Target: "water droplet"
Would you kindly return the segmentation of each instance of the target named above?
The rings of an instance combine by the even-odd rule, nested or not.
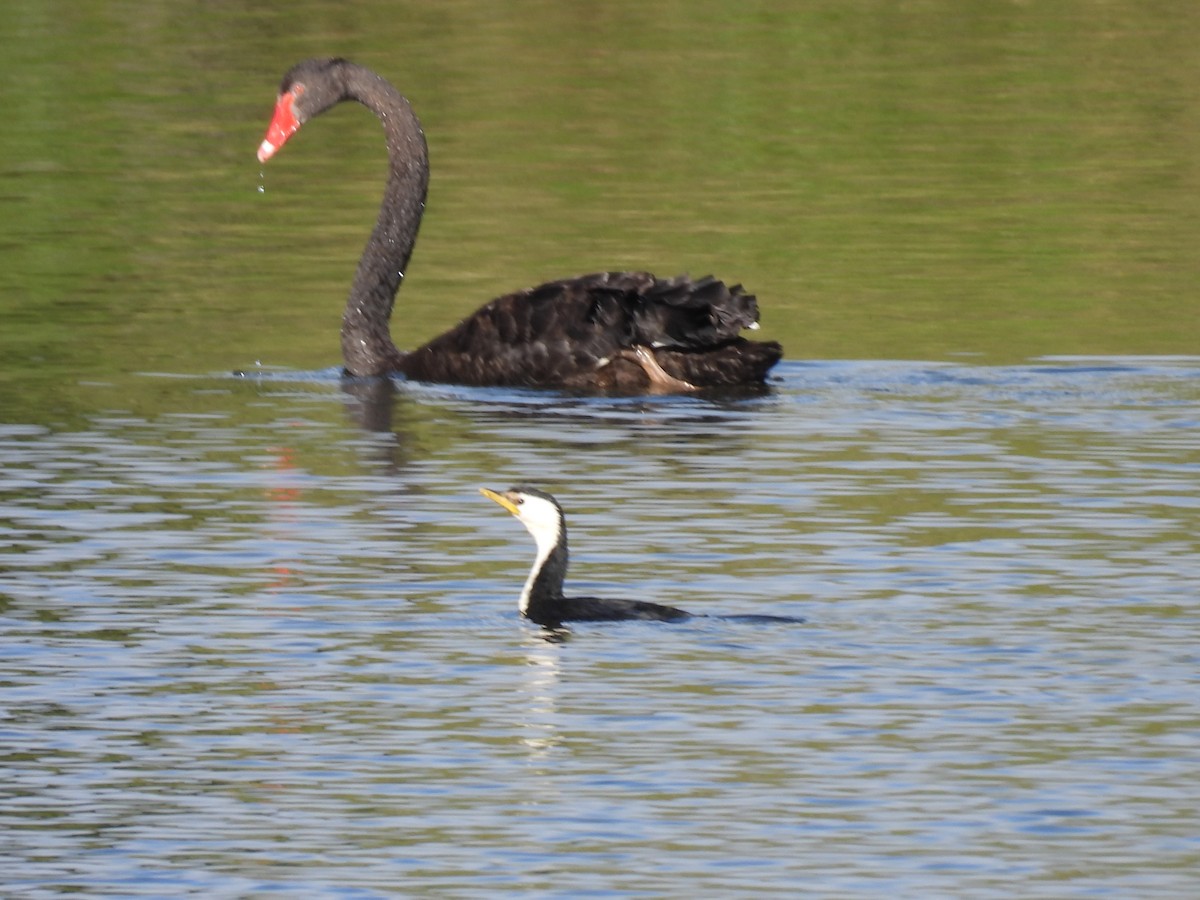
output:
[[[261,194],[265,193],[265,169],[260,168],[259,178],[259,182],[257,188],[257,192]]]

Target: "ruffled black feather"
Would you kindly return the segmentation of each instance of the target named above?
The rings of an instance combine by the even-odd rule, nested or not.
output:
[[[683,276],[663,280],[645,272],[611,272],[552,282],[494,299],[446,333],[405,356],[401,369],[413,379],[483,385],[531,386],[553,384],[569,388],[646,389],[648,378],[638,367],[620,358],[620,351],[640,346],[651,348],[658,363],[669,374],[698,388],[761,382],[783,353],[777,342],[749,342],[738,335],[758,321],[756,297],[710,276],[696,280]]]

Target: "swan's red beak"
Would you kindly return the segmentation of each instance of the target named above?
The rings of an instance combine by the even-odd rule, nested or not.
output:
[[[295,94],[291,91],[280,94],[271,122],[256,155],[260,163],[264,163],[275,154],[280,147],[300,128],[301,123],[296,116],[293,105],[296,98]]]

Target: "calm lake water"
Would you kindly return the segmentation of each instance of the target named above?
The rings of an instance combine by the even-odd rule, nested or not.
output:
[[[1200,8],[1177,4],[845,3],[516,3],[216,4],[80,3],[64,8],[17,0],[0,10],[0,191],[0,641],[0,886],[5,897],[534,896],[1179,897],[1194,894],[1200,869],[1200,544],[1200,53]],[[769,391],[759,396],[607,399],[397,383],[343,384],[335,369],[340,306],[381,190],[383,147],[369,114],[341,107],[307,126],[263,172],[254,159],[282,71],[305,55],[346,54],[393,78],[423,116],[434,162],[430,204],[395,328],[402,347],[432,336],[489,296],[543,279],[609,267],[717,273],[759,294],[766,336],[788,349]],[[574,590],[657,600],[704,613],[803,616],[802,626],[721,620],[579,625],[559,641],[520,620],[515,603],[534,550],[523,528],[476,491],[523,481],[554,491],[570,516]]]
[[[843,896],[1183,896],[1200,865],[1195,776],[1200,733],[1198,579],[1200,360],[1053,360],[1019,367],[886,363],[786,363],[770,396],[727,403],[686,398],[618,401],[400,385],[358,395],[330,377],[156,378],[106,391],[98,406],[153,387],[167,410],[150,417],[113,406],[71,430],[17,424],[0,430],[4,598],[2,843],[8,895],[378,896],[396,892],[648,895],[793,893],[800,885]],[[769,612],[806,617],[804,626],[769,626],[719,621],[579,625],[560,643],[520,620],[514,603],[534,548],[524,530],[474,489],[533,480],[557,492],[571,516],[576,589],[657,599],[707,613]]]

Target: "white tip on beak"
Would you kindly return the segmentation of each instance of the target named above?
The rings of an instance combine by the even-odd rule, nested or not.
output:
[[[266,140],[263,140],[257,152],[257,157],[260,162],[265,162],[275,153],[278,148]]]

